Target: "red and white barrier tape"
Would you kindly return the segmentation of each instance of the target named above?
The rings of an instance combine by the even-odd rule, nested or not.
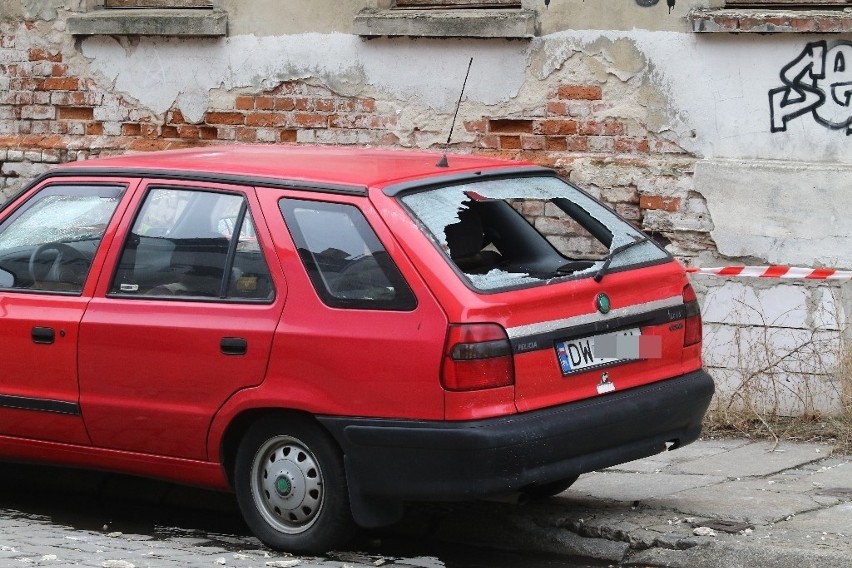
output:
[[[783,266],[732,266],[730,267],[708,268],[685,268],[687,273],[734,277],[778,278],[785,279],[830,280],[843,280],[852,279],[852,271],[848,271],[823,268],[818,269]]]

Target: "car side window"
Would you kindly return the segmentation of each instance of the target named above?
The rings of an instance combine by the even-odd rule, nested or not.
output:
[[[274,292],[268,267],[256,237],[255,227],[243,196],[237,194],[170,188],[157,188],[148,192],[122,251],[118,267],[109,294],[143,298],[183,298],[258,301],[271,301]]]
[[[412,310],[417,306],[416,298],[386,250],[360,210],[352,205],[291,199],[281,199],[280,208],[307,272],[322,301],[331,307],[394,310]]]
[[[43,188],[9,216],[0,226],[0,289],[23,290],[80,294],[87,277],[94,257],[109,222],[125,189],[121,186],[75,185],[54,185]]]

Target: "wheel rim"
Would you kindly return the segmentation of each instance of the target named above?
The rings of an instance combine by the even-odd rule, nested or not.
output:
[[[252,464],[251,491],[257,508],[268,524],[278,531],[290,534],[296,534],[306,531],[315,523],[322,508],[324,499],[322,472],[315,457],[301,440],[288,436],[279,436],[268,440],[259,449]]]

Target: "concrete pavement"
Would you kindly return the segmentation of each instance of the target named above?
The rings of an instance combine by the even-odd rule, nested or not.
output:
[[[114,508],[127,509],[124,499],[131,497],[154,504],[154,522],[169,527],[169,512],[182,506],[205,507],[209,516],[239,519],[232,498],[127,478],[40,468],[18,470],[4,466],[0,479],[3,489],[42,496],[43,509],[21,513],[0,503],[0,566],[40,565],[114,568],[188,566],[296,566],[332,568],[387,565],[457,568],[461,566],[517,567],[582,565],[703,568],[847,568],[852,566],[852,456],[833,454],[830,445],[782,442],[774,451],[766,441],[705,439],[671,452],[582,476],[571,489],[555,497],[524,505],[486,502],[409,506],[405,521],[385,531],[369,534],[348,551],[332,553],[323,558],[295,557],[266,550],[257,540],[243,532],[184,523],[182,529],[132,530],[125,519],[122,533],[112,525],[101,528]],[[461,562],[440,550],[438,540],[526,553],[500,556],[498,561]],[[425,559],[389,553],[381,542],[399,534],[414,538]],[[91,515],[75,515],[70,527],[56,513],[61,503],[78,490],[77,506],[100,511]],[[543,559],[543,553],[556,555],[556,561]]]
[[[437,538],[511,549],[516,548],[596,559],[614,566],[719,567],[852,567],[852,455],[833,455],[831,445],[783,442],[775,448],[767,441],[718,439],[701,441],[667,453],[582,476],[572,488],[558,496],[521,507],[492,503],[435,506],[415,510],[399,528],[410,531],[427,531]]]

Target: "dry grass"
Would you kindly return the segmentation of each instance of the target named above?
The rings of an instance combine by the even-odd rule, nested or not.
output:
[[[835,372],[840,398],[840,411],[831,415],[824,415],[818,411],[808,410],[797,416],[786,416],[775,413],[757,410],[754,406],[738,407],[722,404],[718,400],[712,405],[705,418],[703,426],[703,436],[708,437],[743,437],[774,440],[776,444],[783,440],[789,441],[825,443],[834,446],[835,453],[852,455],[852,349],[847,348]]]
[[[787,441],[825,443],[833,446],[835,453],[852,455],[852,413],[846,412],[837,416],[825,416],[815,413],[798,417],[774,416],[760,416],[746,410],[722,412],[711,408],[705,418],[703,428],[703,437],[742,437],[772,440],[776,442]]]

